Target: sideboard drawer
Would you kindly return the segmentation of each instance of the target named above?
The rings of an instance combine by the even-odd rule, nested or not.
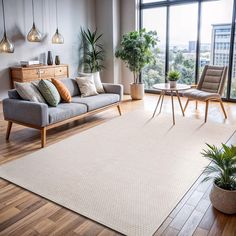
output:
[[[22,71],[22,75],[23,81],[28,81],[37,80],[39,78],[38,74],[38,70],[36,69],[29,69],[31,70],[26,70]]]
[[[68,71],[68,70],[66,66],[62,66],[64,67],[59,67],[55,68],[55,77],[67,77],[68,73],[67,75]]]
[[[43,78],[41,79],[48,78],[54,78],[55,75],[54,72],[55,71],[54,68],[49,68],[45,69],[38,69],[38,73],[37,71],[38,74],[38,78]]]

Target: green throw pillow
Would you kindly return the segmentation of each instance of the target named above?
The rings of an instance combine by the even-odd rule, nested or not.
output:
[[[40,80],[39,84],[38,82],[38,87],[40,91],[44,98],[50,106],[56,107],[60,101],[60,96],[55,86],[48,80]]]

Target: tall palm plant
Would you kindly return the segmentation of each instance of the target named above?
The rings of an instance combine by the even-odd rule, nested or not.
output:
[[[104,50],[103,46],[100,42],[101,37],[103,36],[102,34],[98,34],[96,29],[93,33],[89,29],[85,30],[81,29],[81,33],[83,40],[84,56],[84,60],[83,64],[84,64],[87,71],[92,73],[95,72],[100,71],[104,68],[103,64],[104,60]]]
[[[222,144],[222,148],[217,148],[216,146],[207,144],[207,145],[209,149],[205,150],[203,150],[202,155],[208,159],[213,162],[213,165],[208,165],[210,166],[205,167],[204,172],[207,176],[202,181],[206,181],[210,179],[214,179],[214,183],[219,187],[226,190],[236,190],[236,146],[230,145],[232,146],[228,146],[224,144]]]

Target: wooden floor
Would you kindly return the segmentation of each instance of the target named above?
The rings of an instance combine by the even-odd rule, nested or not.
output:
[[[20,188],[6,181],[0,179],[0,235],[14,235],[18,236],[33,235],[68,235],[93,236],[97,235],[102,236],[121,235],[109,229],[80,215],[70,211],[43,198]],[[221,213],[212,208],[209,199],[210,183],[200,184],[201,176],[159,228],[154,235],[184,235],[188,236],[193,235],[197,236],[211,235],[236,236],[236,215],[230,216]],[[9,143],[5,141],[6,122],[3,119],[2,110],[2,106],[0,103],[0,164],[16,159],[40,149],[40,137],[38,131],[13,124],[12,132]],[[56,128],[48,132],[48,141],[47,145],[51,145],[70,136],[91,128],[109,120],[117,118],[118,114],[116,109],[110,110],[91,117]],[[230,123],[236,125],[236,104],[229,103],[224,103],[229,117],[228,121],[224,119],[218,103],[210,105],[208,119],[221,123]],[[146,94],[144,101],[130,101],[126,96],[122,106],[123,113],[130,112],[134,110],[153,111],[158,95],[154,95]],[[185,115],[194,119],[204,119],[204,104],[200,103],[197,111],[195,111],[195,103],[189,105]],[[163,112],[170,114],[170,122],[172,122],[170,98],[166,98],[163,107]],[[181,111],[175,98],[176,116],[181,116]],[[236,143],[236,137],[232,137],[229,143]],[[185,99],[181,99],[185,103]]]

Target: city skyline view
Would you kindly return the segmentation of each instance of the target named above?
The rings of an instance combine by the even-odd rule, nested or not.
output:
[[[173,5],[169,6],[169,49],[168,58],[166,58],[166,11],[166,6],[150,8],[142,10],[142,27],[148,30],[156,31],[159,38],[158,50],[154,50],[156,58],[156,65],[148,65],[143,71],[142,76],[147,90],[152,89],[153,84],[167,81],[166,80],[166,75],[169,70],[178,70],[181,74],[180,83],[191,84],[195,84],[199,77],[205,65],[209,65],[228,66],[229,62],[229,50],[231,30],[233,0],[218,0],[214,1],[210,1],[202,2],[201,12],[200,45],[200,53],[198,56],[199,63],[196,69],[196,48],[197,36],[198,14],[198,3],[188,3]],[[231,95],[236,98],[236,63],[233,63],[232,76],[232,84]],[[168,61],[168,69],[166,72],[166,64]],[[196,70],[198,70],[198,78],[196,78]],[[224,12],[220,10],[224,8]]]

